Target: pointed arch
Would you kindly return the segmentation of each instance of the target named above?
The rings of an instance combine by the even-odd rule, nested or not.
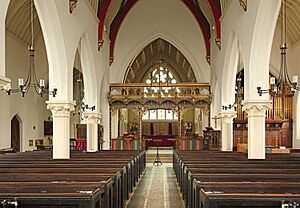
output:
[[[43,34],[48,34],[44,35],[44,39],[47,53],[49,70],[49,89],[57,88],[58,89],[56,98],[49,97],[49,99],[64,100],[73,100],[72,85],[72,68],[71,64],[74,64],[68,62],[68,58],[66,50],[66,42],[64,38],[61,22],[56,5],[55,1],[44,1],[34,0],[35,5],[39,18]],[[57,78],[60,77],[60,79]]]
[[[11,120],[11,148],[13,148],[15,152],[20,152],[22,148],[22,121],[19,115],[17,114],[15,114]]]
[[[97,80],[95,62],[92,49],[90,42],[90,40],[87,32],[85,32],[80,39],[79,44],[79,51],[82,68],[83,77],[84,83],[84,92],[86,104],[90,106],[96,106],[97,104],[98,89],[97,84]]]
[[[231,32],[228,39],[226,43],[227,43],[225,52],[225,56],[222,74],[222,104],[227,105],[227,104],[231,104],[234,102],[235,98],[235,84],[236,80],[235,80],[237,72],[239,57],[239,40],[236,34],[232,32]]]
[[[242,51],[245,55],[244,59],[245,69],[245,100],[251,100],[255,99],[260,100],[268,100],[268,95],[259,96],[257,92],[257,85],[267,90],[269,81],[269,66],[272,44],[281,3],[280,1],[259,1],[259,5],[258,9],[256,13],[255,20],[253,26],[252,32],[247,39],[244,39],[242,44],[249,46],[247,47],[242,47]],[[258,78],[257,74],[261,74]]]
[[[120,68],[125,70],[118,73],[119,76],[115,78],[116,82],[119,82],[124,81],[124,78],[126,74],[126,70],[132,60],[134,60],[143,49],[146,46],[156,39],[161,38],[167,41],[176,47],[185,57],[189,62],[191,65],[193,69],[200,69],[194,71],[197,83],[198,82],[202,82],[208,79],[207,75],[206,77],[204,71],[198,63],[196,59],[186,46],[179,40],[170,34],[162,30],[158,30],[151,33],[144,38],[139,41],[126,56],[123,60],[123,61]]]

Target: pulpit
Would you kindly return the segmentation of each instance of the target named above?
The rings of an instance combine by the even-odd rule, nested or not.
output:
[[[206,144],[205,146],[206,148],[208,144],[208,150],[220,150],[221,146],[221,131],[219,130],[215,130],[211,127],[206,127],[206,130],[203,130],[204,137],[204,141]]]

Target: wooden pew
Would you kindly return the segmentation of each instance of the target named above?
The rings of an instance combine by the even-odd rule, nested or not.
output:
[[[282,200],[293,201],[289,204],[293,204],[296,197],[300,192],[299,183],[300,169],[299,154],[285,154],[281,156],[271,154],[267,156],[267,160],[253,160],[249,161],[246,157],[240,154],[233,153],[217,152],[212,153],[204,152],[190,152],[176,151],[173,156],[174,169],[182,192],[186,201],[186,207],[261,207],[278,205],[281,206]],[[257,198],[259,200],[251,200],[247,201],[247,197]],[[293,189],[293,193],[294,197],[287,191]],[[233,200],[228,196],[237,197]],[[266,193],[261,194],[262,190]],[[288,182],[289,186],[284,184]],[[280,189],[275,188],[277,185]],[[259,201],[260,198],[264,199]]]
[[[16,198],[18,204],[25,204],[29,201],[35,202],[31,205],[34,206],[43,203],[48,206],[46,198],[49,198],[48,203],[53,200],[54,206],[58,205],[62,207],[93,207],[123,207],[126,199],[128,199],[128,195],[144,170],[146,161],[145,152],[137,151],[119,153],[116,150],[112,156],[112,151],[106,151],[93,154],[88,153],[72,152],[71,160],[51,160],[52,154],[48,151],[44,152],[36,152],[24,153],[1,155],[0,161],[0,195],[3,203],[15,203]],[[80,192],[80,187],[91,188],[86,192]],[[66,196],[70,196],[70,200],[63,201]],[[46,186],[41,186],[42,182]],[[76,197],[80,200],[75,201]],[[87,203],[87,206],[81,205]]]

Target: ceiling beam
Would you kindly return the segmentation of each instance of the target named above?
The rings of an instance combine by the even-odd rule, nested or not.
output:
[[[146,63],[147,59],[146,61],[146,54],[144,49],[142,52],[142,59],[143,63]]]
[[[116,39],[117,36],[122,23],[126,16],[134,5],[139,1],[137,0],[127,0],[125,4],[121,7],[118,13],[113,20],[110,26],[110,33],[109,37],[111,42],[110,45],[110,65],[113,61],[114,57],[114,50]]]
[[[154,54],[152,42],[150,45],[150,51],[152,55]]]
[[[221,46],[221,27],[220,22],[221,12],[221,8],[220,1],[218,0],[208,0],[211,10],[213,14],[215,26],[215,30],[216,36],[215,40],[220,50]]]
[[[111,2],[111,0],[105,0],[101,1],[99,0],[98,10],[98,14],[97,15],[99,20],[98,29],[98,50],[100,50],[104,42],[103,37],[104,25],[106,16],[109,6]]]

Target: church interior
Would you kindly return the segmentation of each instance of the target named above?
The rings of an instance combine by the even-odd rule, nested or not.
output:
[[[300,59],[300,1],[296,0],[47,0],[0,0],[0,208],[64,207],[93,208],[153,207],[174,208],[274,207],[300,208],[300,88],[298,83]]]

